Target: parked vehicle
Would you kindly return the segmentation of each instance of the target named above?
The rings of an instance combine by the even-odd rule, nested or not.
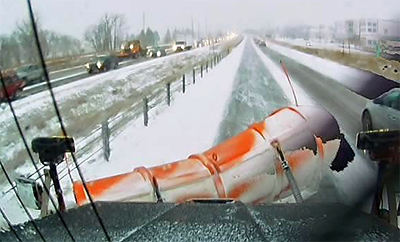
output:
[[[119,64],[119,58],[115,56],[111,55],[106,55],[104,56],[100,56],[93,59],[93,61],[87,63],[85,66],[86,69],[89,74],[103,72],[114,69],[117,69]]]
[[[44,73],[39,65],[33,64],[29,65],[27,65],[16,69],[16,73],[21,79],[25,80],[26,85],[29,85],[34,84],[39,82],[44,81]]]
[[[20,78],[15,72],[16,71],[9,70],[2,72],[2,74],[5,84],[5,90],[1,84],[0,93],[0,102],[4,102],[7,101],[6,91],[9,96],[13,100],[17,99],[20,95],[23,89],[26,85],[25,81]]]
[[[364,131],[381,129],[400,130],[400,88],[395,88],[383,94],[377,98],[373,100],[368,102],[364,111],[362,115],[362,126]]]

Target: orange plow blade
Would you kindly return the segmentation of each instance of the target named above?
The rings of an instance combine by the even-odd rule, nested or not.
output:
[[[313,107],[286,107],[277,110],[269,115],[264,121],[252,125],[247,129],[235,136],[202,153],[190,155],[187,159],[149,168],[140,167],[128,173],[92,181],[86,183],[87,188],[94,201],[99,201],[184,202],[191,199],[212,198],[229,198],[239,200],[243,202],[274,202],[291,195],[290,185],[284,174],[275,149],[271,145],[271,141],[278,141],[282,149],[300,189],[305,190],[318,187],[321,178],[322,170],[336,162],[348,162],[352,157],[345,160],[337,161],[336,157],[342,146],[343,139],[336,121],[328,112],[322,109]],[[76,201],[80,206],[88,202],[88,196],[81,182],[76,180],[73,185]]]

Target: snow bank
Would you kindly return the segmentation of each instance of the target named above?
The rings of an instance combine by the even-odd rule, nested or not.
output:
[[[325,40],[320,41],[318,40],[307,40],[299,38],[295,39],[283,38],[279,38],[281,39],[277,39],[278,41],[290,44],[291,45],[304,47],[314,49],[326,49],[331,50],[342,51],[343,49],[343,43],[331,43]],[[375,53],[362,50],[358,49],[354,49],[356,48],[353,44],[349,47],[351,48],[350,52],[353,53],[359,53],[367,55],[374,55]],[[346,42],[344,48],[345,53],[348,53],[348,46]],[[310,46],[306,46],[307,41],[308,42],[312,45]]]
[[[300,51],[295,50],[285,47],[269,42],[268,44],[269,48],[278,52],[283,55],[295,60],[301,64],[302,64],[339,82],[345,85],[349,85],[349,81],[356,80],[362,80],[369,79],[370,75],[364,71],[342,65],[335,62],[318,57],[300,52]]]

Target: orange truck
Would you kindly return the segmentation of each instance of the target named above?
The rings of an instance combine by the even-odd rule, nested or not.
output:
[[[139,167],[127,173],[86,182],[87,191],[81,181],[75,181],[73,185],[75,198],[78,205],[88,204],[88,193],[96,201],[143,202],[183,202],[195,199],[231,199],[254,203],[276,202],[294,195],[293,186],[286,174],[288,166],[300,192],[316,191],[320,182],[324,169],[343,170],[354,157],[354,153],[342,134],[334,117],[324,109],[313,107],[285,107],[275,111],[262,121],[252,125],[247,129],[235,136],[202,153],[190,155],[187,159],[149,168]],[[279,143],[279,150],[274,146]]]
[[[140,56],[142,56],[143,51],[144,51],[139,40],[129,40],[131,41],[126,41],[125,43],[121,45],[121,49],[118,56],[122,58],[126,57],[131,58],[136,58]]]

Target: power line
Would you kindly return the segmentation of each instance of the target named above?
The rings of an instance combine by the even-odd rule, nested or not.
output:
[[[43,55],[40,43],[37,29],[36,24],[34,20],[34,16],[30,0],[27,0],[29,10],[29,14],[31,19],[32,27],[35,39],[36,44],[37,46],[42,68],[51,98],[62,132],[63,136],[68,136],[57,104],[49,77],[45,61]],[[93,210],[105,235],[106,239],[111,242],[111,239],[109,235],[95,205],[92,197],[89,192],[82,172],[78,165],[75,155],[71,153],[72,158],[74,163],[76,167],[81,180],[85,191],[87,195]],[[73,150],[70,143],[68,141],[67,143],[69,150]]]
[[[19,202],[22,206],[30,221],[33,226],[37,232],[42,241],[46,242],[46,241],[35,222],[34,221],[32,216],[29,212],[27,208],[20,197],[18,193],[17,193],[14,188],[13,190]],[[1,169],[2,169],[4,174],[5,174],[7,180],[12,187],[12,182],[4,166],[2,161],[0,160]]]
[[[31,162],[33,165],[36,171],[39,175],[42,184],[46,184],[45,183],[43,179],[40,175],[40,173],[37,165],[35,162],[24,135],[22,131],[22,129],[17,117],[14,109],[9,95],[7,91],[6,92],[6,87],[4,79],[1,73],[1,68],[0,70],[0,78],[6,98],[12,114],[19,133],[29,157]],[[49,189],[45,186],[44,187],[45,191],[49,196],[49,198],[52,204],[56,209],[56,212],[70,237],[71,237],[72,241],[76,241],[75,240],[72,235],[72,234],[68,228],[65,221],[62,216],[60,212],[57,208],[56,204],[50,193]],[[13,188],[13,185],[10,178],[10,184]],[[17,196],[18,199],[19,197],[17,194],[14,189],[14,191]],[[32,219],[31,216],[29,219],[33,220]]]
[[[21,238],[18,235],[12,225],[10,221],[6,215],[2,208],[0,208],[0,212],[8,225],[10,229],[13,233],[17,239],[18,241],[22,242]]]

